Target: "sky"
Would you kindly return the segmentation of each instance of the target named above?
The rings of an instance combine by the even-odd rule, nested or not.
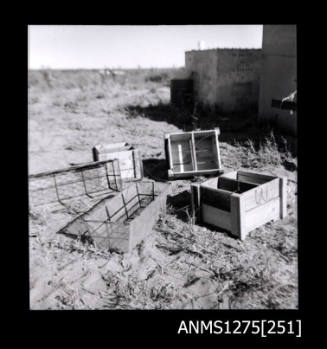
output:
[[[132,26],[64,25],[29,25],[28,30],[28,59],[29,69],[51,68],[56,69],[90,69],[117,68],[159,68],[182,67],[185,62],[185,51],[197,49],[199,40],[203,42],[205,48],[262,48],[262,25],[166,25]]]

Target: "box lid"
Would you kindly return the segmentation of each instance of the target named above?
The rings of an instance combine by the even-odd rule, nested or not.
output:
[[[111,153],[116,152],[129,150],[133,150],[134,148],[133,146],[126,142],[116,142],[118,143],[103,144],[95,145],[93,149],[100,153]]]

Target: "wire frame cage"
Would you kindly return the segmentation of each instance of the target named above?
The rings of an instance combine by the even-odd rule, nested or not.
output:
[[[52,171],[35,174],[29,176],[29,203],[30,207],[36,207],[48,204],[59,203],[63,205],[67,204],[71,199],[86,197],[90,199],[94,199],[102,195],[106,195],[110,193],[120,191],[122,187],[122,183],[118,159],[113,160],[99,161],[82,164]]]
[[[166,199],[167,195],[170,191],[170,184],[144,181],[139,182],[132,182],[118,194],[111,198],[104,198],[95,205],[88,211],[77,217],[57,232],[67,236],[91,242],[97,247],[108,250],[115,250],[121,252],[127,252],[134,246],[143,239],[152,228],[160,212],[166,208]]]

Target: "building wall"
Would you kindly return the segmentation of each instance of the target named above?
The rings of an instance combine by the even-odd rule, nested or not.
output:
[[[196,99],[207,107],[216,108],[220,111],[225,113],[246,111],[255,109],[258,105],[261,62],[261,49],[216,49],[214,50],[192,51],[185,52],[185,66],[191,76],[193,73],[195,95]]]
[[[190,75],[193,79],[193,84],[195,99],[200,102],[207,106],[213,106],[216,101],[217,79],[217,60],[218,58],[216,50],[205,50],[201,51],[190,51],[185,53],[185,64],[187,71],[189,71]]]
[[[216,96],[218,105],[223,111],[230,112],[239,112],[251,110],[257,110],[258,105],[261,62],[261,50],[252,50],[248,49],[244,50],[236,50],[218,50],[217,83],[217,87]]]
[[[296,40],[296,25],[263,25],[262,64],[262,72],[260,82],[259,107],[259,117],[263,120],[270,120],[276,122],[281,128],[294,134],[296,133],[296,125],[297,113],[272,107],[272,99],[280,100],[288,95],[297,89],[297,63]]]

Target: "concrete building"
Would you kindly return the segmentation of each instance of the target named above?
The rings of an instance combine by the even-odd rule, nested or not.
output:
[[[194,82],[194,97],[197,102],[223,113],[227,113],[253,111],[257,111],[258,105],[261,62],[261,49],[211,49],[209,50],[199,50],[187,51],[185,54],[185,65],[188,77],[192,78]]]
[[[259,118],[262,120],[269,120],[274,122],[282,129],[290,133],[296,134],[296,125],[297,115],[296,111],[283,110],[274,104],[272,100],[279,101],[289,95],[297,89],[297,63],[296,40],[296,25],[263,25],[263,32],[262,57],[262,70],[260,82],[259,107]]]

